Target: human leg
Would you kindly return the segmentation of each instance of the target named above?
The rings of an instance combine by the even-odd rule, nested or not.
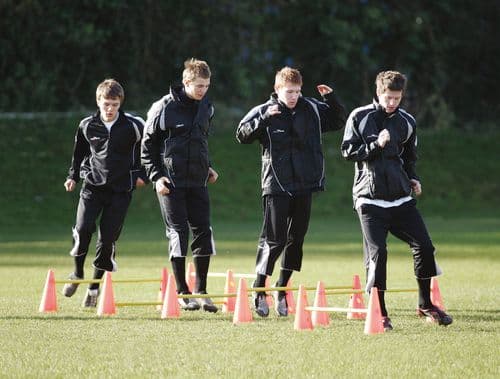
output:
[[[385,304],[385,293],[387,277],[387,273],[386,269],[387,263],[387,247],[386,242],[389,226],[390,215],[386,209],[372,205],[364,204],[357,209],[363,236],[364,250],[364,260],[368,263],[367,274],[366,292],[370,292],[372,287],[377,287],[382,314],[382,316],[387,316],[387,310]]]
[[[207,278],[211,256],[216,253],[212,229],[210,225],[210,206],[208,190],[205,186],[199,188],[190,188],[187,197],[187,206],[188,222],[193,235],[193,240],[191,244],[191,249],[193,253],[193,258],[196,274],[195,287],[194,292],[198,294],[207,294]],[[215,306],[210,298],[200,297],[197,301],[202,309],[209,312],[217,312],[218,308]]]
[[[419,289],[419,307],[424,308],[429,308],[432,304],[430,298],[430,281],[431,277],[437,275],[439,270],[435,262],[434,253],[435,249],[423,220],[415,206],[415,202],[413,201],[399,207],[394,210],[394,216],[393,225],[390,232],[409,245],[413,253],[414,265],[414,270]]]
[[[101,197],[90,187],[84,185],[81,191],[77,211],[75,225],[72,230],[73,240],[73,246],[70,252],[74,260],[74,271],[67,276],[71,280],[78,280],[84,278],[84,265],[92,235],[96,229],[95,224],[97,218],[102,210],[103,205]],[[64,296],[71,297],[76,291],[79,285],[76,283],[66,283],[63,287],[62,292]]]
[[[434,305],[431,300],[430,296],[431,288],[430,289],[431,278],[441,273],[441,269],[437,266],[434,255],[435,250],[424,222],[420,214],[415,205],[415,201],[405,204],[398,209],[397,224],[390,230],[395,236],[409,244],[413,254],[414,262],[414,270],[417,282],[419,288],[417,313],[431,321],[445,326],[452,323],[452,317]]]
[[[98,239],[96,245],[96,257],[93,263],[94,268],[107,271],[117,271],[117,266],[115,259],[115,244],[120,235],[132,196],[130,192],[115,192],[107,188],[104,194],[105,198],[105,202],[99,225]]]
[[[290,199],[289,203],[287,219],[287,233],[285,246],[281,261],[281,267],[280,278],[278,281],[278,286],[286,286],[294,270],[295,271],[300,271],[302,263],[303,253],[303,247],[304,239],[308,229],[311,211],[312,198],[312,194],[300,196],[295,196]],[[284,296],[285,292],[281,291],[280,295]]]
[[[187,218],[186,189],[178,188],[171,188],[169,195],[161,195],[157,193],[162,216],[166,229],[166,235],[169,242],[168,246],[169,250],[169,258],[171,262],[172,270],[176,281],[177,291],[178,294],[190,294],[185,275],[186,269],[186,259],[189,234],[189,230]],[[199,309],[198,303],[193,299],[179,299],[179,303],[184,310],[195,310]]]

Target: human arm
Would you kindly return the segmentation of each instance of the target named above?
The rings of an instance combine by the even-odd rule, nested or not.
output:
[[[266,127],[269,126],[269,118],[276,114],[280,113],[277,104],[271,105],[267,104],[263,104],[252,109],[239,123],[236,133],[237,141],[243,144],[248,144],[260,138],[264,132]]]
[[[325,84],[317,84],[317,89],[322,98],[322,102],[317,101],[316,99],[311,99],[315,102],[320,114],[321,122],[321,128],[322,132],[326,132],[330,131],[339,130],[344,127],[346,120],[346,111],[340,100],[333,91],[333,88]]]
[[[412,118],[409,124],[412,128],[411,130],[411,134],[403,146],[403,151],[401,155],[401,158],[403,162],[403,168],[411,182],[414,193],[418,196],[422,191],[421,187],[420,180],[416,172],[416,163],[418,158],[417,151],[417,145],[416,124]]]
[[[161,156],[160,145],[162,142],[161,129],[159,124],[163,109],[163,107],[157,102],[150,109],[144,129],[141,145],[141,162],[147,176],[152,182],[156,182],[159,179],[166,176],[164,172]]]
[[[353,111],[347,121],[344,132],[343,140],[341,144],[341,151],[342,155],[346,160],[359,162],[358,161],[370,160],[378,156],[381,152],[383,148],[379,143],[379,139],[380,135],[371,135],[365,139],[361,134],[358,128],[359,124],[358,118],[361,116],[355,111]],[[385,131],[381,139],[386,140],[383,143],[384,147],[387,141],[386,139],[391,137]]]
[[[137,140],[133,147],[132,177],[135,187],[144,187],[149,181],[144,168],[141,163],[141,147],[142,137],[144,133],[144,126],[145,122],[141,117],[137,116],[128,115],[129,119],[133,124],[136,134]]]
[[[82,162],[90,153],[90,146],[87,140],[84,135],[83,131],[84,123],[82,122],[79,126],[75,135],[72,159],[70,167],[68,171],[68,175],[64,184],[64,186],[67,192],[70,192],[74,190],[79,179],[80,173],[80,167]]]

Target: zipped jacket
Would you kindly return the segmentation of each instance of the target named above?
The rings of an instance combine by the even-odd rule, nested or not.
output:
[[[161,177],[167,177],[173,187],[203,187],[207,185],[210,164],[208,146],[208,138],[214,111],[214,107],[205,96],[201,101],[196,101],[187,97],[182,86],[170,88],[170,93],[153,104],[148,113],[142,145],[142,162],[151,181],[155,182]]]
[[[144,124],[142,118],[129,114],[119,110],[118,117],[109,132],[102,121],[98,110],[96,114],[83,119],[80,123],[76,133],[72,159],[67,178],[78,182],[80,178],[86,183],[95,186],[106,186],[117,192],[123,192],[132,191],[135,187],[136,179],[140,177],[147,181],[145,173],[140,164],[140,146]]]
[[[269,101],[253,108],[240,122],[236,132],[236,139],[243,144],[248,144],[258,140],[262,147],[262,161],[261,180],[262,194],[285,194],[290,195],[303,194],[323,190],[325,181],[324,159],[322,149],[322,133],[341,129],[345,122],[345,110],[333,93],[325,96],[325,103],[312,98],[300,97],[294,109],[290,109],[279,101],[276,94],[272,94]],[[267,111],[269,107],[277,104],[281,113],[270,116]]]
[[[344,158],[355,163],[355,173],[353,187],[353,196],[354,204],[359,197],[392,201],[411,195],[411,188],[410,179],[419,180],[415,170],[417,154],[416,120],[407,112],[401,108],[390,114],[386,113],[380,105],[374,100],[373,104],[355,109],[348,118],[341,147],[341,151]],[[390,139],[383,149],[377,142],[379,132],[386,128],[390,134]]]

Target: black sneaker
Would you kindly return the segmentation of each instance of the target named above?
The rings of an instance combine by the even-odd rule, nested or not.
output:
[[[267,317],[269,314],[269,309],[266,298],[266,294],[264,293],[258,293],[254,298],[255,312],[261,317]]]
[[[82,307],[87,308],[94,308],[97,306],[97,302],[99,293],[99,289],[90,290],[92,289],[87,289],[87,291],[82,304]]]
[[[186,310],[192,311],[199,310],[200,308],[200,304],[193,298],[178,298],[178,301],[180,305],[181,309]],[[186,293],[184,294],[188,294],[190,293]]]
[[[213,313],[216,313],[218,310],[217,306],[214,304],[210,298],[204,298],[206,297],[202,298],[197,298],[196,300],[202,310]]]
[[[427,309],[417,308],[417,314],[421,317],[426,317],[427,321],[437,323],[444,326],[450,325],[453,321],[452,317],[437,307],[433,305],[433,306]]]
[[[79,283],[67,283],[63,286],[62,293],[64,296],[69,297],[73,296],[77,289],[79,285]],[[77,277],[75,273],[71,273],[68,277],[69,280],[81,280],[84,278]]]
[[[390,318],[386,316],[384,316],[382,317],[383,327],[385,332],[393,330],[393,326]]]
[[[283,317],[287,317],[288,315],[288,308],[286,298],[286,293],[284,294],[280,293],[280,291],[275,291],[273,292],[274,302],[274,307],[276,312],[278,316]]]

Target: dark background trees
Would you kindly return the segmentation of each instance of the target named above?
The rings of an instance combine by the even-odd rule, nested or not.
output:
[[[2,0],[0,4],[0,112],[92,110],[95,86],[105,77],[115,77],[126,87],[126,109],[142,110],[167,91],[169,84],[179,80],[184,59],[193,56],[208,60],[213,72],[212,98],[228,106],[243,108],[265,99],[271,91],[274,72],[285,64],[300,68],[305,78],[304,93],[311,95],[317,82],[333,83],[349,109],[371,100],[375,73],[384,69],[397,69],[407,74],[410,80],[405,107],[416,114],[422,127],[442,127],[474,128],[493,123],[500,110],[499,84],[500,54],[499,34],[500,4],[497,0],[385,1],[354,0],[278,1],[231,1],[223,0],[163,1],[143,0],[120,1]]]

